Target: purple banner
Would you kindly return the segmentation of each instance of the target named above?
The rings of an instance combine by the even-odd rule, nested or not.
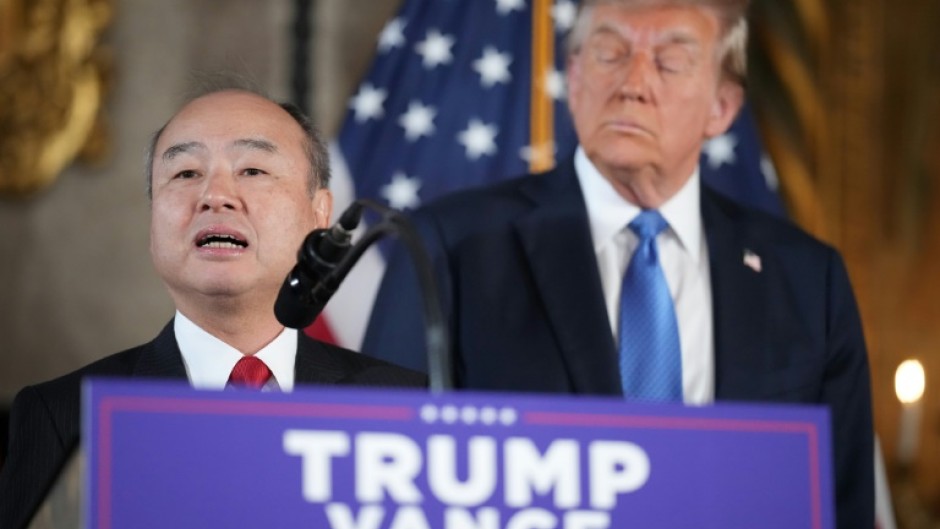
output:
[[[822,407],[726,405],[696,408],[673,405],[642,405],[614,399],[461,392],[441,395],[410,391],[307,389],[286,394],[240,391],[206,392],[175,385],[97,380],[86,385],[83,437],[88,465],[85,527],[100,529],[136,528],[275,527],[330,529],[518,529],[695,528],[831,529],[833,524],[828,415]]]

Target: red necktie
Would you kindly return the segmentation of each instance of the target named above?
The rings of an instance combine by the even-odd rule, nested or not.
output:
[[[253,389],[260,389],[268,380],[271,376],[271,371],[262,360],[258,359],[253,356],[245,356],[238,361],[233,369],[229,379],[229,384],[236,386],[245,387]]]

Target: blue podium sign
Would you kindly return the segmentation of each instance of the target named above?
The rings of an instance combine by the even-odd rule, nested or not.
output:
[[[831,529],[834,523],[827,410],[809,407],[724,405],[707,407],[632,404],[617,399],[458,392],[440,395],[411,391],[352,389],[306,389],[287,394],[240,391],[199,392],[179,385],[97,380],[85,386],[83,442],[87,463],[86,527],[93,529],[219,527],[288,527],[324,529],[517,529],[698,528]]]

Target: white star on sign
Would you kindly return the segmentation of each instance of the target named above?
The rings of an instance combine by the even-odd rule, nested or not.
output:
[[[418,192],[422,184],[420,180],[416,177],[409,177],[402,172],[396,172],[392,177],[392,181],[381,188],[380,194],[388,201],[390,207],[402,210],[410,208],[416,208],[420,203]]]
[[[483,155],[493,155],[496,151],[495,137],[498,131],[495,125],[488,125],[476,119],[472,119],[466,129],[458,134],[458,140],[466,149],[466,154],[468,158],[474,160]]]
[[[511,12],[515,10],[523,10],[525,4],[524,0],[496,0],[497,6],[497,12],[501,15],[506,15]]]
[[[549,96],[556,101],[562,99],[565,94],[565,78],[563,74],[556,69],[552,69],[546,73],[544,89]]]
[[[425,40],[418,43],[415,47],[417,51],[423,58],[423,67],[430,69],[438,65],[450,63],[453,59],[450,48],[454,43],[454,37],[442,34],[436,29],[428,30]]]
[[[733,134],[728,133],[711,139],[705,143],[703,149],[708,160],[708,164],[711,169],[716,169],[725,164],[732,164],[736,161],[735,148],[738,142]]]
[[[507,83],[511,78],[508,67],[512,60],[510,55],[501,53],[491,46],[487,46],[483,52],[483,56],[473,62],[473,68],[481,75],[481,84],[485,87],[490,87],[497,83]]]
[[[399,117],[399,123],[405,130],[405,136],[410,141],[414,141],[418,139],[422,136],[430,136],[434,131],[434,125],[433,120],[436,115],[436,111],[433,107],[424,105],[418,101],[413,101],[409,103],[409,109]]]
[[[356,122],[364,122],[371,118],[381,118],[384,114],[383,105],[388,93],[382,89],[378,89],[367,83],[360,87],[359,91],[352,99],[349,106],[354,110]]]
[[[403,45],[405,41],[403,31],[407,23],[400,17],[387,22],[380,34],[379,38],[378,47],[379,51],[384,53],[389,50],[397,47]]]
[[[564,0],[556,2],[552,8],[551,13],[554,23],[556,32],[561,33],[568,31],[573,26],[577,13],[577,8],[575,4],[569,0]]]

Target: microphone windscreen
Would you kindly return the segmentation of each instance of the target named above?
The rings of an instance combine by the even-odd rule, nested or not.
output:
[[[302,281],[298,279],[296,271],[292,271],[285,280],[278,294],[274,307],[274,312],[278,321],[287,328],[303,329],[311,324],[320,312],[310,305],[304,293],[305,289]]]

